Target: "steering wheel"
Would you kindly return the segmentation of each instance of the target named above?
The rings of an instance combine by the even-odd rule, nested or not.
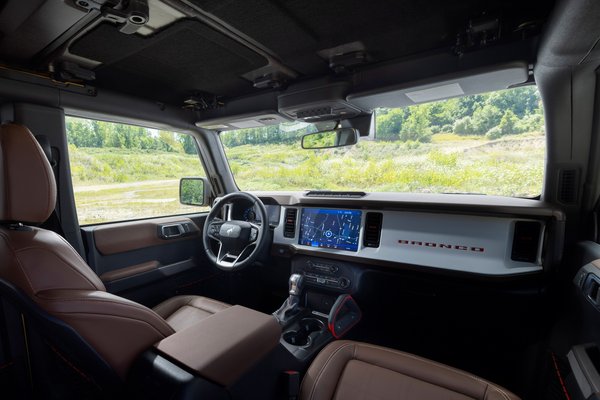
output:
[[[267,240],[266,229],[268,229],[268,218],[266,208],[260,199],[254,195],[246,192],[235,192],[222,197],[212,208],[205,221],[202,238],[205,253],[213,264],[220,269],[228,271],[239,270],[252,264],[256,259]],[[261,223],[238,220],[227,220],[228,216],[223,220],[217,217],[224,206],[240,200],[245,200],[252,203],[252,207],[256,206]],[[217,254],[213,253],[211,240],[218,242],[219,246]]]

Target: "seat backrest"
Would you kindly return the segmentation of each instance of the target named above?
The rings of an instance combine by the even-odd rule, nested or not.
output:
[[[2,184],[0,188],[0,278],[17,288],[43,311],[63,322],[74,330],[110,366],[120,378],[124,379],[135,358],[154,343],[173,333],[172,328],[159,316],[151,310],[139,304],[108,293],[102,282],[75,250],[60,236],[53,232],[35,227],[45,221],[54,209],[56,197],[56,186],[50,165],[41,148],[27,128],[14,124],[0,125],[0,180]]]
[[[123,382],[110,365],[70,326],[46,312],[14,285],[0,279],[0,347],[3,352],[2,364],[5,368],[0,368],[1,381],[5,392],[19,393],[21,398],[59,398],[63,399],[100,398],[118,398],[124,390]]]

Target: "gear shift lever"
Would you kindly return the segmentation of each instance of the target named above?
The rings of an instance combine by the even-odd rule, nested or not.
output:
[[[304,279],[304,276],[300,274],[292,274],[289,279],[289,292],[290,296],[300,296],[302,292]]]
[[[299,312],[301,297],[303,289],[304,276],[300,274],[292,274],[289,279],[289,296],[279,309],[273,313],[273,314],[282,326],[286,324],[291,318]]]

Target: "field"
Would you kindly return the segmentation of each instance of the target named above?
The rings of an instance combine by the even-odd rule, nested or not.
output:
[[[440,134],[433,137],[432,143],[361,141],[357,146],[330,150],[312,151],[298,150],[286,145],[272,145],[267,148],[248,145],[231,148],[227,152],[231,167],[238,184],[243,190],[285,190],[316,189],[450,193],[462,192],[529,197],[541,194],[544,158],[544,137],[538,134],[522,134],[491,141],[478,137],[463,137],[450,134]]]
[[[260,146],[246,145],[229,148],[226,152],[238,186],[243,190],[302,190],[315,189],[420,192],[479,193],[510,196],[532,197],[541,194],[545,153],[545,139],[541,134],[530,133],[508,136],[495,140],[488,140],[480,136],[457,136],[453,134],[438,134],[433,136],[431,143],[362,141],[355,147],[314,151],[301,150],[298,145],[270,145]],[[72,173],[79,218],[82,225],[110,221],[193,212],[201,208],[180,205],[178,199],[178,179],[184,176],[204,176],[202,168],[196,156],[179,153],[117,149],[80,148],[70,147]]]
[[[119,149],[79,148],[70,145],[71,169],[79,223],[83,225],[113,221],[196,212],[205,208],[180,205],[179,200],[179,178],[187,176],[203,176],[204,172],[197,156],[178,153]]]

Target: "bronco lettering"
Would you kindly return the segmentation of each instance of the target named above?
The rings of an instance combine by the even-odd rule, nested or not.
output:
[[[469,246],[461,245],[454,245],[445,243],[427,242],[418,241],[410,240],[398,240],[398,243],[402,245],[421,246],[429,247],[430,248],[449,249],[463,251],[469,251],[471,252],[482,253],[486,250],[482,247]]]

